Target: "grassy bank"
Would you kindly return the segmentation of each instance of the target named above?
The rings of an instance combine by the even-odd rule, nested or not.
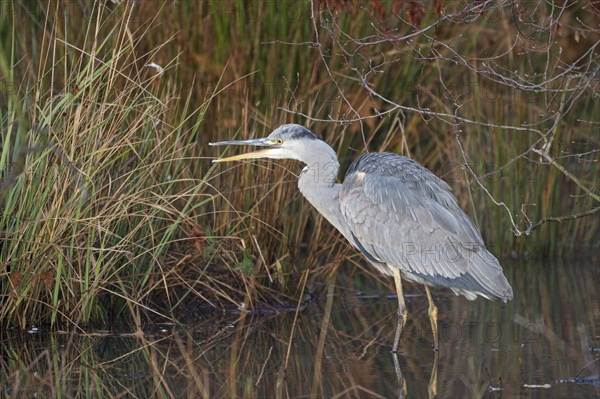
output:
[[[242,164],[214,167],[209,160],[219,155],[207,142],[265,133],[283,122],[307,122],[284,108],[324,120],[350,114],[348,106],[360,116],[372,115],[372,109],[385,110],[385,103],[368,95],[354,79],[340,79],[343,99],[330,77],[343,77],[352,63],[342,56],[332,21],[355,37],[373,34],[371,22],[410,33],[412,28],[392,14],[391,5],[385,2],[383,12],[367,7],[316,8],[318,3],[268,2],[262,7],[255,3],[208,1],[161,4],[153,2],[73,2],[30,5],[26,2],[2,2],[0,48],[2,144],[1,159],[0,316],[6,325],[28,326],[38,323],[71,323],[79,325],[123,315],[141,323],[149,312],[169,317],[189,299],[197,297],[218,308],[296,303],[308,280],[328,278],[342,259],[356,255],[308,205],[297,192],[294,175],[301,168],[293,162]],[[528,237],[514,237],[504,208],[495,205],[462,167],[463,153],[492,196],[503,201],[516,216],[525,203],[529,216],[536,219],[593,208],[594,202],[559,172],[524,158],[509,163],[532,143],[530,134],[470,124],[452,125],[401,110],[354,124],[311,122],[309,126],[337,149],[343,169],[364,149],[392,151],[412,156],[449,181],[470,215],[475,215],[490,247],[499,255],[528,252],[552,254],[573,252],[598,240],[598,217],[544,225]],[[407,106],[452,111],[448,85],[458,88],[461,96],[472,96],[460,109],[471,119],[517,126],[540,117],[544,93],[524,101],[509,90],[493,92],[480,75],[426,59],[427,37],[419,36],[416,43],[369,49],[370,57],[396,57],[396,62],[379,66],[382,73],[369,82],[376,90]],[[446,22],[435,31],[439,40],[458,38],[452,43],[473,57],[507,52],[497,33],[501,26],[511,27],[509,14],[491,21],[481,17],[471,24]],[[590,95],[562,123],[555,151],[585,152],[597,145],[597,126],[590,122],[599,102]],[[584,157],[575,173],[591,187],[597,182],[597,166]],[[511,66],[524,71],[544,55],[519,56],[515,48]],[[294,44],[316,40],[315,26],[321,47]],[[437,17],[427,12],[422,24]],[[500,174],[485,175],[507,165]]]

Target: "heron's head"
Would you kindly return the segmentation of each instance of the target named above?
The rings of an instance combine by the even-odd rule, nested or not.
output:
[[[222,162],[237,161],[247,159],[269,158],[274,159],[293,159],[301,161],[309,165],[315,162],[330,162],[332,158],[337,162],[337,158],[335,152],[326,143],[321,140],[310,130],[300,125],[294,124],[287,124],[279,127],[272,132],[268,137],[255,139],[225,141],[208,144],[212,146],[233,145],[244,145],[261,147],[261,149],[251,152],[218,159],[212,162]]]

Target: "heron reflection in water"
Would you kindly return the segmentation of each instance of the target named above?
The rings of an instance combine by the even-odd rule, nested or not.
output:
[[[439,348],[437,320],[438,313],[429,286],[445,287],[472,300],[479,296],[492,300],[499,299],[505,301],[512,299],[513,293],[498,261],[486,248],[480,233],[472,221],[459,206],[448,185],[420,164],[403,156],[390,153],[367,153],[358,157],[347,170],[344,182],[338,185],[335,180],[340,167],[335,151],[308,129],[296,124],[286,124],[277,128],[266,138],[226,141],[210,143],[211,146],[232,145],[244,145],[262,147],[258,151],[217,159],[212,162],[224,162],[263,158],[297,160],[306,164],[299,177],[298,186],[301,193],[331,224],[383,274],[393,276],[398,298],[398,322],[392,351],[397,352],[401,331],[407,320],[407,313],[402,288],[402,279],[423,284],[429,303],[428,313],[432,327],[435,349]]]

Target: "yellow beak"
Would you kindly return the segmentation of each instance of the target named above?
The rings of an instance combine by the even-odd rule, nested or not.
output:
[[[261,139],[239,140],[234,140],[211,143],[208,144],[211,146],[236,145],[246,145],[268,147],[272,147],[244,154],[237,155],[213,160],[213,162],[221,163],[226,162],[237,161],[247,159],[252,159],[263,158],[267,157],[271,154],[273,150],[278,148],[278,146],[275,142],[268,138],[259,138]]]

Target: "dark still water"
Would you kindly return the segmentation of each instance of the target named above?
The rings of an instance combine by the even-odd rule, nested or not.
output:
[[[514,300],[504,305],[480,299],[473,303],[442,290],[434,290],[440,318],[440,352],[433,352],[426,299],[421,288],[407,286],[408,324],[403,333],[400,351],[396,357],[390,353],[396,322],[396,303],[391,282],[387,286],[359,275],[345,276],[341,269],[326,299],[312,302],[299,314],[292,311],[269,317],[241,317],[212,313],[184,326],[158,325],[139,335],[97,333],[67,335],[40,331],[4,333],[0,351],[0,397],[165,398],[253,398],[257,397],[280,398],[426,398],[434,396],[444,398],[600,398],[600,273],[597,258],[583,261],[548,261],[517,263],[503,262],[507,276],[514,289]]]

